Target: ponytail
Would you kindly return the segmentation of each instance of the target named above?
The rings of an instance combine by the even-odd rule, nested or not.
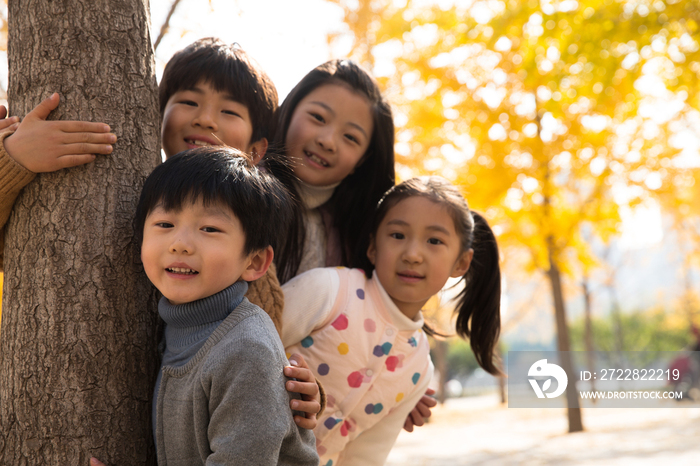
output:
[[[464,287],[457,297],[457,305],[455,311],[457,315],[456,326],[457,334],[470,341],[470,345],[480,366],[492,375],[500,375],[501,371],[495,364],[494,352],[500,332],[500,313],[501,279],[498,248],[495,235],[482,215],[471,211],[474,222],[472,246],[474,255],[469,268],[463,277]]]

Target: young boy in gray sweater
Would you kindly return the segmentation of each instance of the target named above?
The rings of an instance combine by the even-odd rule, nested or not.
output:
[[[287,229],[291,201],[284,187],[274,178],[257,170],[241,151],[219,146],[192,149],[171,157],[153,171],[144,184],[135,219],[135,230],[141,243],[141,256],[147,276],[163,295],[158,312],[165,322],[163,358],[154,394],[153,426],[159,465],[227,464],[266,465],[271,464],[318,465],[313,433],[296,425],[289,407],[291,394],[285,390],[284,368],[287,364],[285,353],[272,321],[267,314],[244,297],[248,284],[265,273],[273,259],[273,249]]]

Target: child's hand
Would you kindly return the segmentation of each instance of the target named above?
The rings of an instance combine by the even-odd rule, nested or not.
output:
[[[316,416],[321,407],[320,400],[320,392],[314,376],[302,356],[296,353],[291,355],[290,360],[290,366],[284,367],[284,374],[288,377],[298,379],[294,381],[287,381],[286,386],[288,391],[301,394],[302,400],[295,399],[291,400],[291,409],[305,413],[305,417],[298,416],[294,416],[295,423],[299,426],[310,430],[315,428],[317,424]]]
[[[103,463],[96,459],[97,458],[92,457],[90,460],[90,466],[105,466]]]
[[[4,140],[5,150],[14,160],[28,170],[36,173],[50,172],[91,162],[95,159],[95,154],[111,154],[112,145],[116,140],[116,136],[110,132],[109,126],[103,123],[76,121],[46,121],[47,116],[59,105],[59,95],[54,93],[29,112],[17,127],[15,133]]]
[[[13,116],[15,117],[6,118],[8,112],[6,107],[0,105],[0,131],[12,127],[16,130],[19,122],[19,117]]]
[[[428,418],[432,415],[430,408],[437,406],[437,400],[436,400],[430,396],[436,393],[435,389],[428,388],[425,395],[423,395],[417,404],[407,417],[403,428],[408,432],[412,432],[415,425],[416,426],[423,426],[425,423],[424,419]]]

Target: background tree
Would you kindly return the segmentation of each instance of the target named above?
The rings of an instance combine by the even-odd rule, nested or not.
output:
[[[155,295],[143,272],[132,236],[132,217],[143,180],[159,161],[159,121],[154,63],[148,26],[149,16],[147,0],[42,2],[9,0],[9,99],[11,115],[24,115],[54,90],[60,93],[62,101],[52,118],[107,122],[119,138],[113,153],[85,166],[40,175],[21,192],[7,226],[4,259],[3,317],[0,344],[0,464],[17,465],[51,464],[86,465],[91,454],[111,464],[151,464],[155,461],[151,438],[149,398],[157,368]]]
[[[688,330],[683,308],[680,302],[667,308],[659,307],[642,310],[636,310],[623,314],[620,318],[627,332],[626,339],[628,351],[639,352],[677,352],[688,348],[696,341]],[[594,317],[591,322],[596,336],[596,351],[603,351],[613,353],[617,351],[616,330],[617,323],[611,314],[604,317]],[[577,318],[571,324],[572,351],[586,351],[585,336],[586,321],[582,318]]]
[[[604,240],[620,230],[620,205],[632,206],[661,193],[683,175],[673,137],[689,127],[700,106],[700,56],[697,36],[700,8],[697,1],[643,1],[591,0],[569,1],[528,0],[449,2],[374,0],[358,1],[334,0],[344,8],[349,35],[354,38],[351,55],[373,69],[397,110],[398,174],[404,178],[416,173],[440,173],[461,186],[472,207],[483,210],[499,232],[499,241],[507,256],[510,248],[526,248],[530,254],[530,269],[542,271],[550,282],[557,329],[557,348],[564,352],[570,349],[562,275],[572,274],[575,268],[587,272],[596,262],[582,235],[584,224]],[[583,429],[572,383],[567,393],[570,432]]]

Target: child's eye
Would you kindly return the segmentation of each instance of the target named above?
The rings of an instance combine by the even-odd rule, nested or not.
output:
[[[405,238],[405,237],[403,233],[398,233],[398,232],[396,233],[391,233],[390,236],[391,237],[395,239],[399,239],[400,240]]]
[[[320,114],[312,112],[308,113],[315,119],[320,122],[323,123],[325,123],[325,119]]]
[[[232,110],[222,110],[222,113],[229,115],[240,117],[240,114]]]
[[[220,231],[220,230],[214,227],[204,227],[203,226],[202,231],[209,233],[221,232]]]
[[[181,100],[180,103],[184,105],[195,107],[197,106],[197,103],[193,101],[189,100]]]
[[[157,227],[164,228],[173,228],[173,224],[169,222],[159,222],[155,224]]]
[[[440,239],[434,238],[430,238],[428,241],[429,244],[436,245],[445,244]]]
[[[359,144],[359,140],[355,136],[350,134],[346,134],[345,137],[349,140],[357,144]]]

